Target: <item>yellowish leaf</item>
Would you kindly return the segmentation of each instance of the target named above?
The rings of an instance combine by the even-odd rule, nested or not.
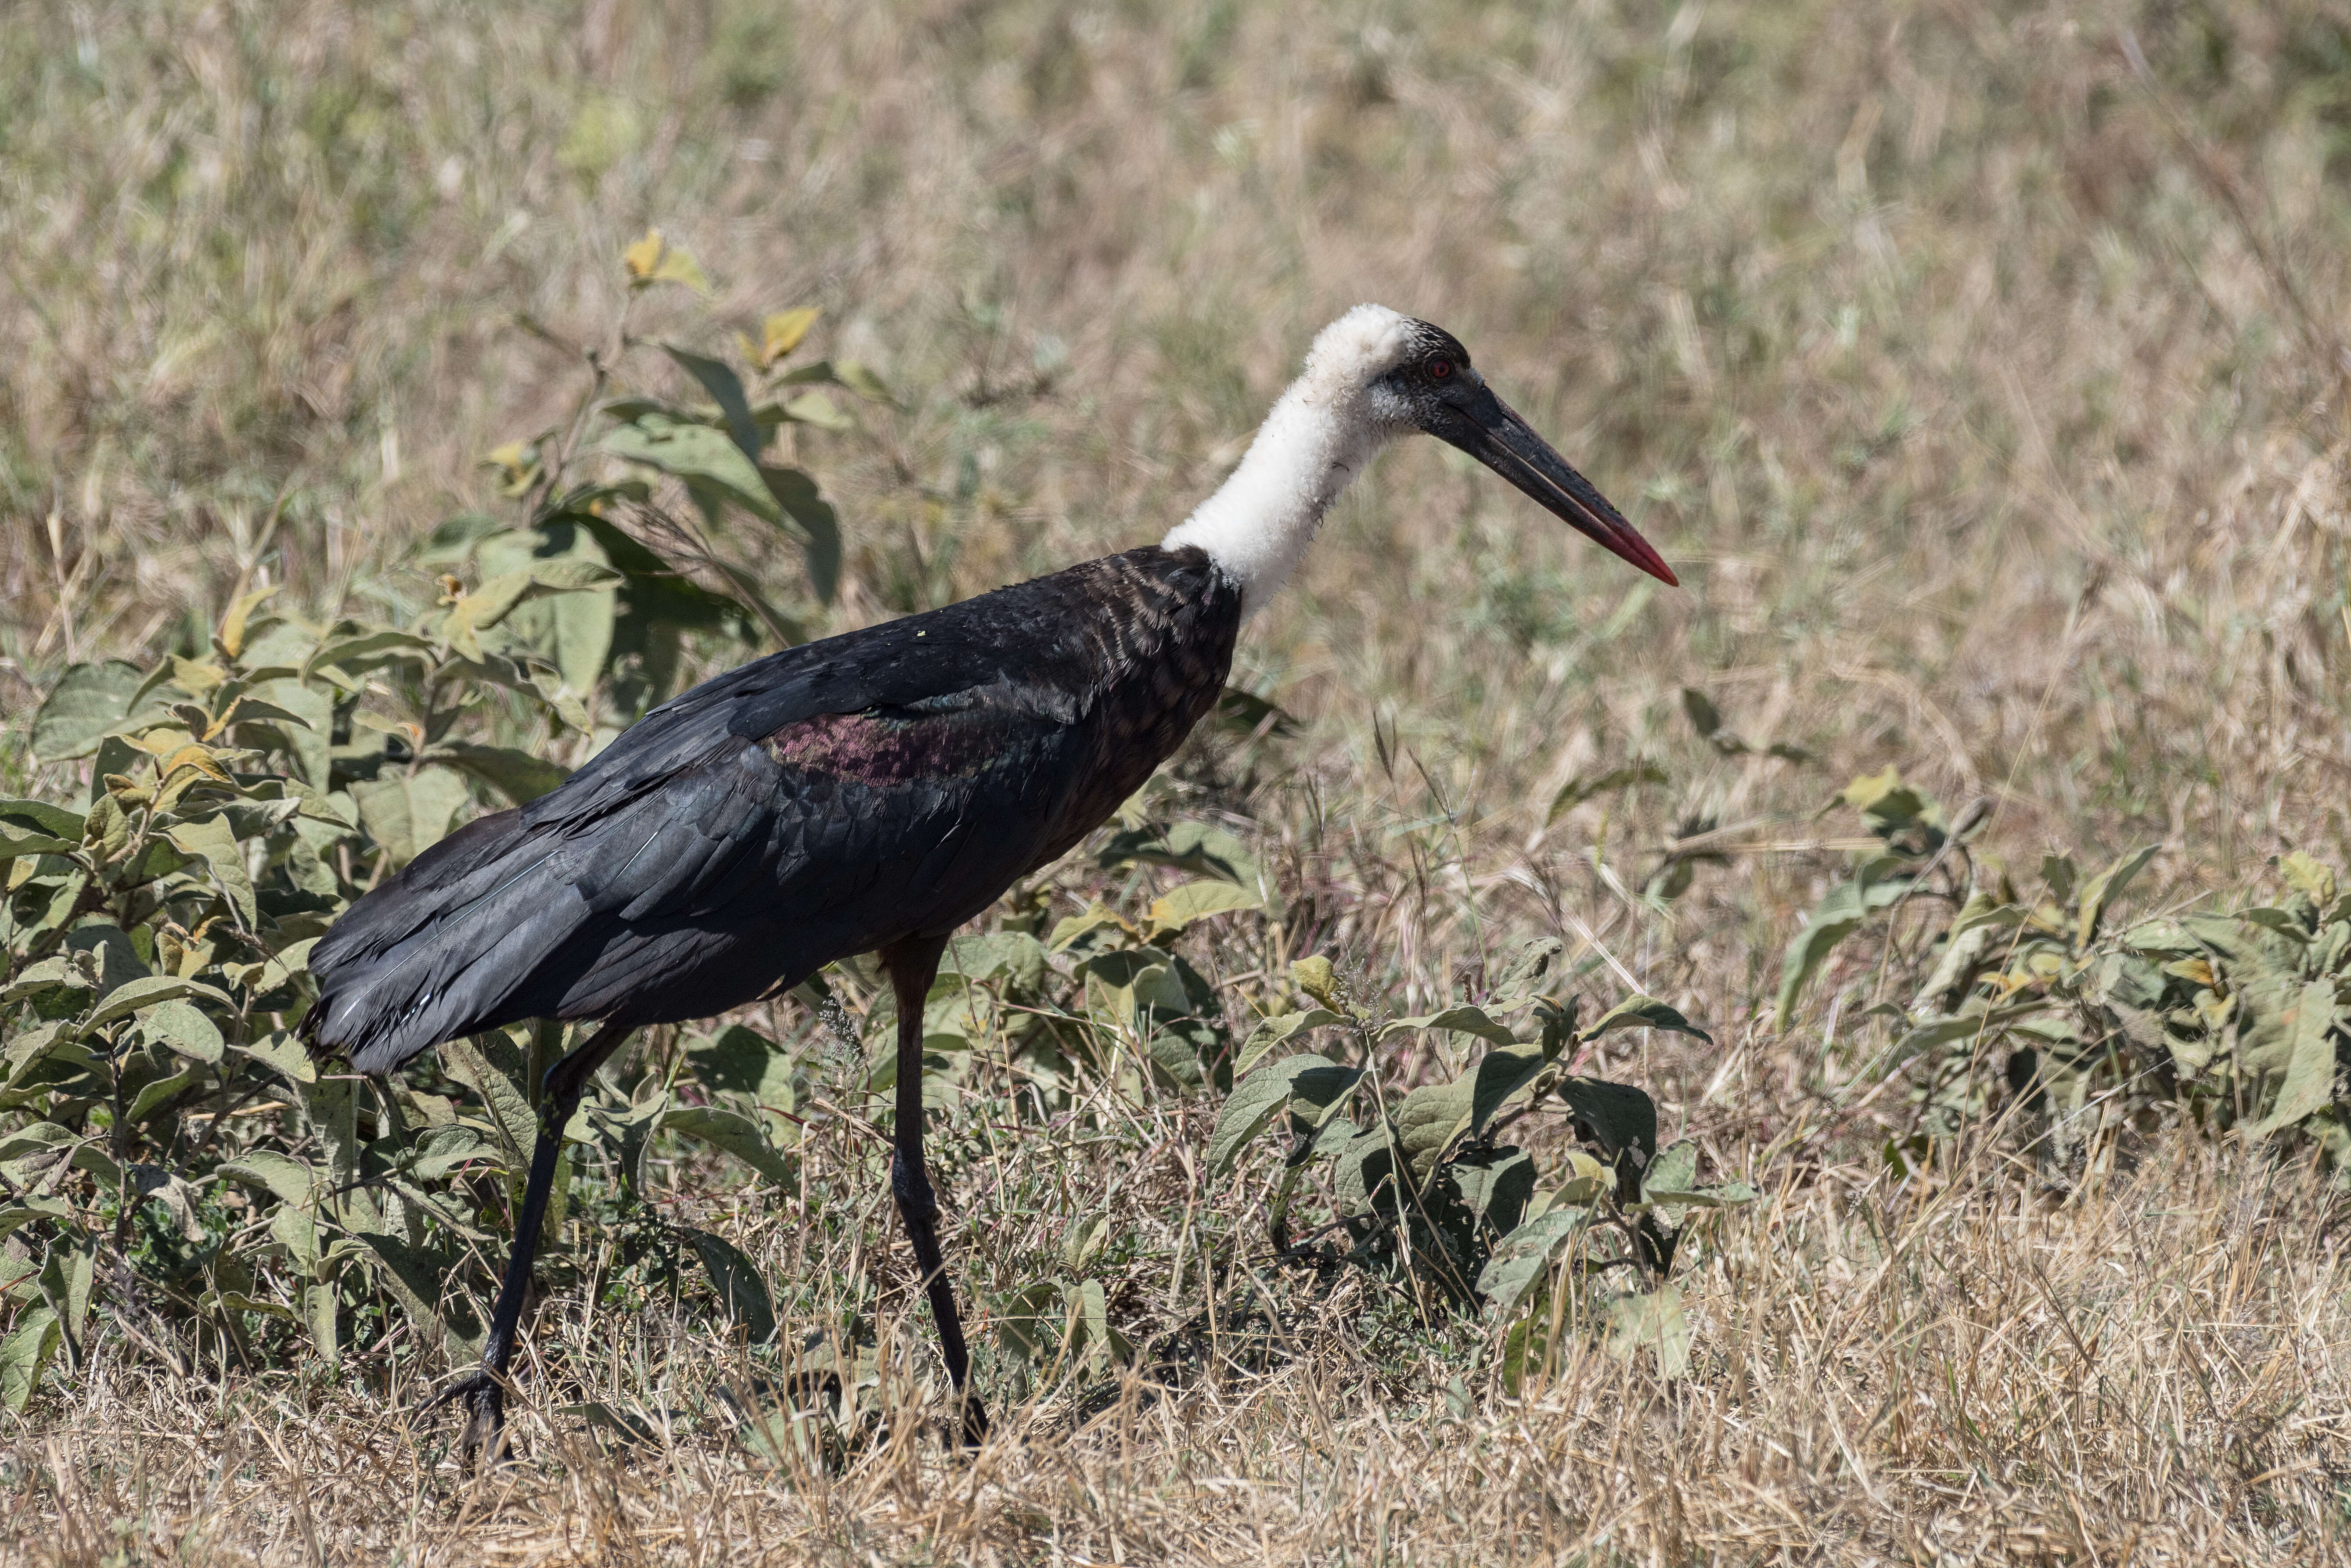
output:
[[[632,281],[644,282],[651,280],[665,248],[664,239],[659,230],[649,228],[644,235],[626,247],[622,256],[623,265]]]
[[[207,747],[194,744],[187,744],[174,753],[163,766],[163,771],[167,774],[183,766],[192,767],[221,784],[229,784],[233,782]]]
[[[1316,956],[1294,961],[1290,967],[1290,977],[1300,989],[1325,1006],[1340,1011],[1346,1010],[1343,990],[1327,957]]]
[[[763,323],[763,338],[758,356],[763,365],[770,365],[790,354],[801,343],[820,314],[816,308],[801,308],[769,315]]]
[[[222,647],[231,658],[240,657],[244,646],[249,616],[255,608],[279,591],[283,584],[274,584],[248,592],[235,600],[224,618],[220,627],[219,639]]]
[[[643,287],[660,283],[679,283],[703,294],[708,292],[707,279],[690,253],[668,244],[658,229],[649,229],[645,235],[624,249],[622,260],[633,287]]]

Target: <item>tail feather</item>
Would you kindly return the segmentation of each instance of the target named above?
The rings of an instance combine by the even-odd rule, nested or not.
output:
[[[319,993],[299,1030],[319,1055],[347,1055],[363,1073],[388,1071],[444,1039],[507,1022],[506,1005],[578,931],[590,912],[563,871],[568,857],[553,836],[528,832],[515,811],[481,819],[430,850],[397,876],[358,903],[313,948],[308,965]]]

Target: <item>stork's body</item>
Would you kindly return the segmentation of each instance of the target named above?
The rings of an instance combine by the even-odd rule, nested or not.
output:
[[[1377,307],[1360,307],[1327,329],[1230,481],[1165,540],[929,612],[772,654],[696,687],[646,716],[554,792],[460,830],[353,906],[311,953],[320,995],[304,1026],[318,1050],[347,1053],[361,1071],[387,1071],[442,1040],[534,1017],[605,1024],[549,1074],[530,1184],[473,1398],[474,1437],[491,1439],[560,1134],[591,1072],[636,1026],[707,1017],[799,982],[835,958],[877,951],[894,986],[900,1023],[893,1189],[917,1252],[956,1387],[965,1392],[968,1362],[935,1234],[935,1205],[921,1160],[921,1018],[946,938],[1022,876],[1052,862],[1108,817],[1183,740],[1223,688],[1240,624],[1290,575],[1332,502],[1387,438],[1417,427],[1462,445],[1607,547],[1671,582],[1671,574],[1604,501],[1491,395],[1446,334]],[[977,1399],[966,1399],[967,1434],[985,1429]]]

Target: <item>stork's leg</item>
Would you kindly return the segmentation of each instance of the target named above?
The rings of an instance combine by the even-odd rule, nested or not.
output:
[[[497,1464],[502,1437],[503,1400],[538,1239],[549,1199],[564,1129],[577,1107],[590,1074],[627,1039],[631,1026],[607,1025],[549,1069],[541,1093],[539,1121],[522,1210],[517,1220],[510,1256],[494,1311],[481,1364],[475,1373],[437,1394],[425,1408],[464,1398],[469,1414],[460,1452],[469,1457],[478,1452],[486,1467]]]
[[[880,950],[879,956],[893,983],[898,1019],[898,1047],[892,1181],[893,1196],[913,1246],[933,1312],[946,1363],[961,1406],[963,1442],[976,1448],[988,1430],[983,1405],[969,1386],[969,1357],[936,1232],[937,1201],[925,1169],[923,1150],[922,1042],[925,1004],[945,946],[945,938],[915,937]]]

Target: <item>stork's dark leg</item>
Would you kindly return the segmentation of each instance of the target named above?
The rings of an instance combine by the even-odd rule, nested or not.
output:
[[[893,986],[899,1028],[892,1179],[893,1195],[915,1253],[955,1391],[961,1402],[963,1440],[977,1448],[988,1427],[982,1404],[969,1387],[969,1357],[936,1232],[937,1202],[925,1166],[923,1145],[922,1042],[925,1004],[945,946],[945,938],[915,937],[880,950],[879,957]]]
[[[548,1071],[540,1100],[539,1121],[522,1210],[517,1220],[511,1252],[486,1338],[483,1360],[476,1372],[435,1396],[426,1409],[464,1397],[469,1415],[461,1451],[467,1457],[478,1452],[486,1468],[498,1462],[503,1424],[503,1400],[538,1239],[549,1199],[564,1129],[577,1107],[590,1075],[627,1039],[631,1026],[606,1025]]]

